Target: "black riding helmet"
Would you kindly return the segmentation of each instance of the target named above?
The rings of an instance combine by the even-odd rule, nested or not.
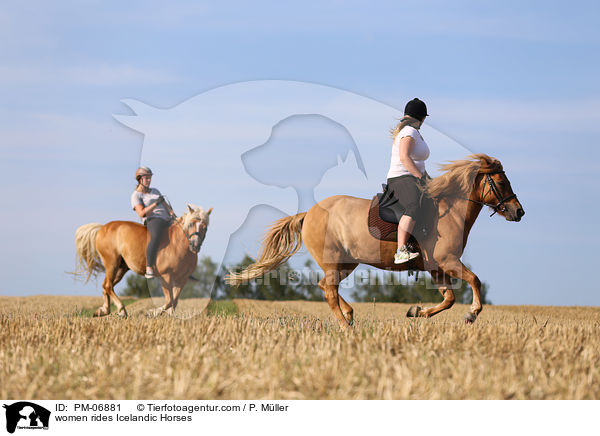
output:
[[[408,102],[405,107],[404,114],[410,116],[419,120],[424,120],[425,117],[428,116],[426,104],[418,98],[414,98],[414,99]]]

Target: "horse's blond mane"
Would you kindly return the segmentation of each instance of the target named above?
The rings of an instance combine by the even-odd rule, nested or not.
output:
[[[199,219],[205,222],[207,226],[209,223],[209,216],[210,212],[206,212],[200,207],[193,205],[189,205],[188,209],[179,219],[181,223],[184,227],[188,225],[192,219]]]
[[[440,169],[446,172],[440,176],[430,180],[427,184],[426,191],[432,198],[437,199],[450,196],[469,196],[474,184],[475,178],[480,170],[490,171],[491,170],[503,170],[500,161],[485,154],[473,154],[462,160],[451,161],[446,164],[440,165]]]

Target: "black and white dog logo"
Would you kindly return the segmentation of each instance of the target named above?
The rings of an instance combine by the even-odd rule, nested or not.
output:
[[[6,428],[9,433],[14,433],[16,429],[48,429],[50,416],[51,412],[48,410],[34,403],[22,401],[24,402],[18,402],[11,405],[2,405],[6,410]]]

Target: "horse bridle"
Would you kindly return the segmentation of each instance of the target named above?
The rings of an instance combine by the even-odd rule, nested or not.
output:
[[[180,222],[176,220],[182,231],[188,240],[189,248],[189,250],[196,254],[198,253],[198,252],[194,250],[194,244],[192,240],[193,236],[198,236],[199,238],[203,235],[198,231],[191,233],[189,236],[186,231],[183,227]]]
[[[488,203],[481,201],[474,200],[468,199],[470,201],[483,205],[487,206],[493,209],[493,213],[489,216],[491,217],[498,212],[505,212],[506,210],[504,203],[512,199],[518,197],[514,193],[506,197],[502,198],[501,194],[496,184],[491,176],[495,174],[505,174],[505,171],[501,170],[496,171],[484,172],[479,173],[485,175],[486,181],[489,186],[490,190],[495,196],[498,203],[494,205],[495,204]],[[485,198],[485,186],[484,186],[482,198]]]
[[[176,215],[173,211],[173,209],[170,203],[167,199],[165,199],[169,206],[171,211],[171,216],[174,222],[178,224],[187,240],[188,240],[188,246],[189,250],[196,254],[199,252],[194,251],[192,239],[195,236],[201,237],[202,236],[201,232],[196,231],[189,235],[187,233],[182,224],[178,221],[178,217]]]

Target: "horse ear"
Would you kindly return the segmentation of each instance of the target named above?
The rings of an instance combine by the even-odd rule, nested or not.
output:
[[[211,206],[207,212],[208,215],[210,215],[213,209]]]
[[[191,214],[192,213],[194,212],[194,208],[191,206],[193,205],[187,204],[188,210]]]

